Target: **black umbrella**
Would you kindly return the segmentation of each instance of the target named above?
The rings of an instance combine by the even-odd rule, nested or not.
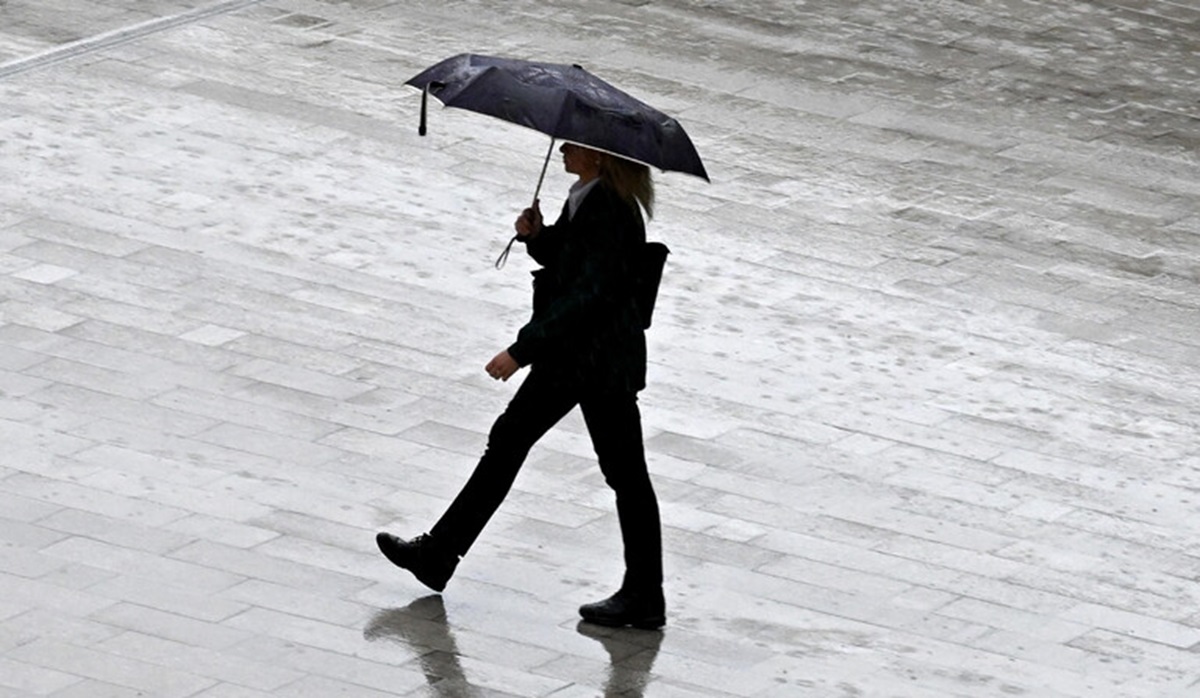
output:
[[[555,140],[564,140],[601,150],[667,171],[679,171],[709,180],[705,169],[690,139],[677,121],[598,78],[577,65],[543,63],[471,54],[461,54],[445,60],[425,70],[405,83],[423,90],[420,133],[425,134],[427,94],[432,94],[447,106],[461,108],[497,117],[506,121],[531,128],[551,136],[551,153]]]
[[[565,140],[600,150],[667,171],[679,171],[709,180],[693,144],[681,125],[674,119],[627,94],[576,65],[546,63],[462,53],[437,63],[406,82],[422,91],[419,134],[426,135],[428,94],[432,94],[448,107],[456,107],[486,114],[545,133],[552,137],[533,198],[536,202],[556,140]],[[495,265],[502,267],[512,245],[511,240]],[[660,272],[662,259],[656,260]],[[655,257],[665,258],[665,251]]]

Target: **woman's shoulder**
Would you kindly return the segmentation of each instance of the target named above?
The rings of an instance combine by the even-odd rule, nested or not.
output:
[[[595,197],[606,202],[608,204],[612,204],[625,203],[617,189],[607,182],[601,179],[594,187],[589,194],[589,198]]]
[[[611,222],[620,222],[623,228],[627,226],[639,229],[644,228],[644,223],[640,209],[635,201],[630,201],[621,196],[613,187],[605,182],[601,181],[590,191],[582,207],[586,206],[589,214],[594,217],[606,218]]]

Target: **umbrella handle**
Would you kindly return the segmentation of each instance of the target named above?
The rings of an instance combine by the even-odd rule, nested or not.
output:
[[[533,198],[533,203],[537,202],[541,187],[543,183],[548,166],[549,161],[552,156],[556,139],[552,137],[551,140]],[[495,265],[495,269],[502,269],[505,265],[513,245],[518,238],[515,235],[508,243],[503,251],[497,259]]]

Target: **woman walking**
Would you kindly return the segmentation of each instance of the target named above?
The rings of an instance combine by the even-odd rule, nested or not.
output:
[[[639,255],[646,240],[640,205],[651,216],[654,193],[649,167],[582,146],[566,143],[560,148],[566,171],[579,176],[556,223],[545,226],[537,200],[514,223],[518,238],[541,268],[534,272],[533,314],[512,345],[495,356],[485,367],[492,378],[506,381],[524,366],[531,371],[490,431],[487,447],[473,474],[448,509],[428,533],[407,541],[385,532],[377,534],[378,547],[388,559],[436,591],[442,591],[456,567],[504,499],[532,446],[576,405],[580,406],[603,476],[614,491],[624,550],[625,571],[622,586],[611,597],[578,609],[585,620],[603,625],[659,628],[665,623],[660,522],[656,497],[647,471],[637,394],[645,385],[646,363],[645,321],[635,299]]]

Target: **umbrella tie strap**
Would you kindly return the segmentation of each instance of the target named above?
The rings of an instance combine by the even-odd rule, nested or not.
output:
[[[513,245],[518,238],[518,236],[513,236],[508,243],[503,251],[497,259],[495,263],[495,269],[502,269],[505,265]]]
[[[420,118],[418,132],[420,136],[425,136],[427,132],[427,104],[429,92],[429,83],[427,83],[422,92],[420,107]]]

